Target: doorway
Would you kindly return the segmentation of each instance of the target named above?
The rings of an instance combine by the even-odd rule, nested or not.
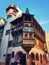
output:
[[[26,65],[26,54],[25,54],[21,52],[17,52],[16,55],[16,59],[17,61],[17,57],[20,61],[20,65]]]
[[[6,65],[9,65],[10,63],[10,54],[7,54],[6,59]]]

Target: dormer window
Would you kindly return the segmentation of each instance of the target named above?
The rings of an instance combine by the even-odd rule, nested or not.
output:
[[[7,19],[12,17],[12,15],[8,15],[7,18]]]

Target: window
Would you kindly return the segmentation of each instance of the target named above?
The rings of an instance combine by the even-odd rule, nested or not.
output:
[[[42,55],[40,53],[40,61],[42,64]]]
[[[7,18],[7,19],[12,17],[12,15],[8,15]]]
[[[33,61],[35,58],[35,57],[34,53],[31,53],[31,57]]]
[[[6,30],[6,35],[10,34],[10,30]]]
[[[25,33],[25,37],[27,37],[27,33]]]
[[[12,41],[9,41],[8,43],[8,47],[11,47]]]
[[[23,27],[23,31],[28,31],[28,27]]]
[[[14,52],[12,52],[12,58],[14,58]]]
[[[29,39],[32,39],[32,32],[30,32],[29,35]]]
[[[28,32],[23,32],[23,39],[28,39],[29,37],[28,36]]]
[[[36,60],[39,60],[39,56],[37,52],[36,55]]]
[[[23,27],[23,31],[27,31],[30,32],[31,31],[32,33],[33,29],[32,27]]]
[[[13,47],[16,47],[18,44],[18,37],[14,37],[13,40]]]

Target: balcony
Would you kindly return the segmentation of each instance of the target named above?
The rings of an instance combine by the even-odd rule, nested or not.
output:
[[[32,49],[30,48],[32,48],[36,45],[34,44],[22,44],[22,46],[27,53]]]

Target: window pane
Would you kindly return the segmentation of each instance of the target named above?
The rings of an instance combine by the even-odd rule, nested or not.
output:
[[[8,47],[11,47],[12,41],[9,41],[8,43]]]
[[[23,31],[27,31],[30,32],[31,31],[32,33],[33,29],[32,27],[23,27]]]
[[[27,37],[27,33],[25,33],[25,37]]]

